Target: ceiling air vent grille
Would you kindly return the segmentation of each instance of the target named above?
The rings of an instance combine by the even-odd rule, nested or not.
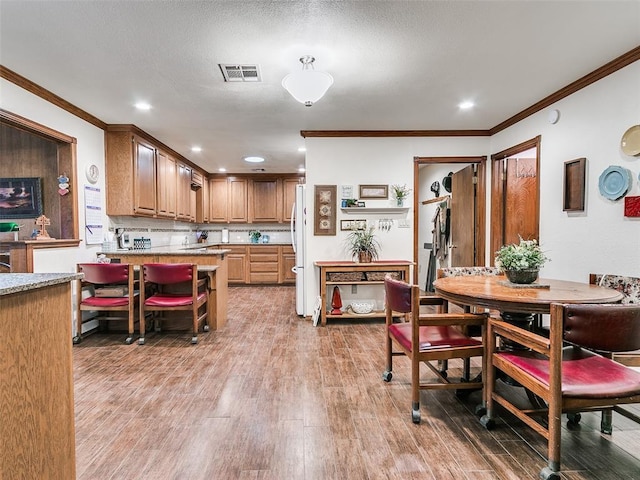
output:
[[[260,82],[261,78],[258,65],[249,65],[227,64],[219,64],[221,71],[226,82]]]

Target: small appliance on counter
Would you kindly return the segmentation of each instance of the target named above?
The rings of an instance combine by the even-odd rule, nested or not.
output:
[[[118,250],[119,249],[129,250],[131,247],[131,243],[129,234],[124,232],[124,228],[115,228],[118,246]]]
[[[223,228],[222,230],[221,239],[221,243],[229,243],[229,229],[227,228]]]

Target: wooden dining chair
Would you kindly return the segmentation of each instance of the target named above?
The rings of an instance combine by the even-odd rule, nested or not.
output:
[[[497,403],[548,440],[548,465],[541,470],[540,479],[560,479],[561,413],[605,410],[621,404],[640,403],[640,373],[595,352],[606,353],[640,349],[640,305],[569,304],[551,304],[550,337],[542,336],[498,319],[489,318],[487,330],[486,414],[480,420],[488,429],[493,428]],[[502,393],[496,390],[497,369],[541,398],[549,408],[523,409],[509,399],[506,391]],[[497,337],[509,339],[527,348],[525,349],[498,349]]]
[[[160,333],[163,316],[168,312],[188,312],[190,321],[192,325],[192,336],[191,343],[195,345],[198,341],[198,331],[202,324],[204,332],[209,330],[207,309],[209,298],[209,291],[206,278],[198,278],[197,264],[181,263],[179,264],[143,264],[142,269],[143,288],[141,288],[140,305],[140,337],[138,343],[143,346],[145,341],[146,317],[148,313],[152,313],[156,331]]]
[[[385,281],[386,307],[386,332],[385,339],[386,369],[383,374],[383,380],[388,382],[392,379],[393,356],[407,356],[411,362],[412,421],[420,424],[420,389],[452,389],[465,390],[482,388],[482,381],[470,381],[468,374],[462,378],[460,382],[453,382],[430,362],[454,359],[467,359],[473,357],[483,357],[484,351],[483,341],[465,335],[456,327],[473,325],[484,326],[487,314],[453,313],[420,313],[420,288],[416,285],[411,285],[387,276]],[[436,376],[436,381],[430,383],[422,382],[420,376],[420,363],[425,363]],[[394,312],[405,314],[409,321],[401,323],[393,323]]]
[[[76,299],[76,334],[73,339],[74,344],[80,343],[82,339],[83,312],[96,312],[98,321],[127,320],[128,334],[124,342],[128,344],[132,344],[135,328],[135,310],[138,306],[138,283],[134,275],[133,265],[117,263],[82,263],[77,265],[77,273],[84,273],[84,278],[77,282]],[[89,296],[84,298],[85,292],[89,292]]]

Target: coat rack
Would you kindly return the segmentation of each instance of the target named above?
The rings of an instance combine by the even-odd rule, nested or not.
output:
[[[426,200],[421,202],[422,205],[434,203],[439,202],[446,200],[451,196],[449,195],[442,195],[444,196],[440,196],[430,199]]]

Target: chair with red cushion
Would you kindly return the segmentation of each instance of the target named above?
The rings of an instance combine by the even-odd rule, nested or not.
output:
[[[387,276],[385,280],[386,308],[386,369],[383,375],[383,380],[389,382],[392,377],[392,357],[403,355],[409,357],[411,364],[412,417],[413,423],[420,423],[420,389],[482,389],[482,381],[471,381],[463,376],[460,382],[452,382],[431,362],[455,359],[468,359],[472,357],[483,357],[484,349],[482,341],[464,335],[460,328],[472,325],[483,327],[487,318],[487,314],[458,313],[420,313],[420,291],[418,286],[405,283]],[[431,383],[421,382],[420,375],[420,363],[425,363],[436,376],[436,381]],[[409,322],[393,323],[393,313],[404,313]]]
[[[85,263],[77,265],[77,272],[85,274],[83,280],[77,282],[76,300],[76,335],[72,342],[79,343],[82,339],[82,311],[102,312],[97,318],[102,321],[127,319],[128,325],[128,335],[125,341],[128,345],[132,343],[135,329],[135,308],[137,308],[138,291],[136,290],[137,282],[134,277],[133,265],[116,263]],[[90,296],[83,299],[83,295],[85,291],[90,291]],[[114,312],[123,312],[119,315],[114,315]]]
[[[140,333],[139,344],[143,345],[145,341],[145,318],[147,313],[153,313],[156,327],[156,331],[160,331],[161,323],[163,314],[167,312],[183,311],[190,313],[189,318],[192,324],[193,333],[191,343],[195,345],[198,341],[198,333],[200,326],[204,323],[204,332],[209,330],[207,310],[209,298],[207,278],[198,278],[197,264],[143,264],[142,269],[143,288],[141,289],[140,312]],[[148,291],[152,294],[147,296]]]
[[[548,440],[548,465],[539,473],[542,479],[560,479],[561,415],[584,411],[600,411],[610,409],[617,405],[640,402],[640,373],[598,353],[635,350],[640,348],[640,305],[552,304],[551,309],[550,333],[548,338],[522,329],[498,319],[489,319],[487,331],[487,356],[486,391],[487,413],[481,420],[488,429],[493,427],[497,403],[506,409]],[[523,410],[508,398],[508,391],[496,391],[497,369],[516,382],[530,390],[548,405],[547,409]],[[497,336],[520,343],[525,349],[498,349]]]

